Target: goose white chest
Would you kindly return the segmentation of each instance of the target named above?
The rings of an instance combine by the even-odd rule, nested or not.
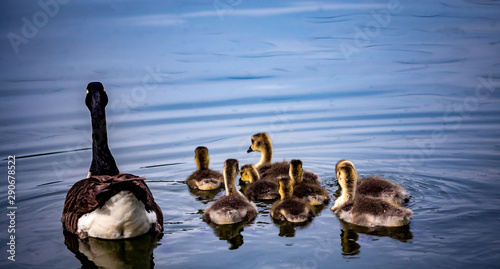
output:
[[[150,229],[152,224],[157,222],[157,217],[154,211],[148,212],[142,202],[138,200],[132,192],[128,191],[121,191],[109,199],[102,207],[84,215],[78,220],[78,232],[86,232],[89,236],[106,239],[118,239],[135,237],[145,233]]]

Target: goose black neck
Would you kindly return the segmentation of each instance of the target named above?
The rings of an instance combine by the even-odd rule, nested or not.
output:
[[[110,151],[108,146],[108,142],[106,124],[105,107],[100,105],[100,102],[93,101],[90,110],[92,122],[92,162],[89,171],[92,175],[117,175],[119,172],[115,161]]]

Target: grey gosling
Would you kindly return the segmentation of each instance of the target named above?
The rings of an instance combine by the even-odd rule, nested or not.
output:
[[[298,198],[305,200],[309,204],[314,206],[328,204],[330,200],[330,197],[328,192],[317,184],[305,182],[302,180],[303,176],[302,161],[298,160],[292,160],[290,163],[290,177],[294,183],[293,191],[293,195]]]
[[[197,147],[195,150],[195,162],[197,166],[197,171],[193,172],[186,180],[187,185],[192,189],[207,190],[214,190],[220,188],[224,182],[223,175],[219,172],[209,169],[209,155],[207,147]]]
[[[252,200],[275,200],[280,198],[279,190],[279,186],[276,182],[265,180],[260,180],[260,177],[254,165],[248,164],[241,167],[240,174],[242,180],[250,182],[245,190],[245,196]]]
[[[376,176],[372,176],[365,178],[358,178],[356,189],[356,195],[362,195],[382,198],[393,202],[397,204],[401,205],[408,202],[410,197],[407,191],[400,185],[383,178]],[[338,165],[344,163],[350,163],[354,168],[354,164],[348,160],[342,160],[338,162]]]
[[[247,151],[247,154],[251,152],[256,151],[261,153],[261,158],[259,162],[255,165],[260,175],[261,179],[279,181],[279,177],[288,176],[289,170],[289,162],[285,161],[274,163],[272,163],[273,153],[273,148],[271,140],[268,134],[264,132],[259,133],[255,134],[251,137],[251,145]],[[320,185],[322,184],[322,181],[316,173],[304,169],[303,176],[303,181]]]
[[[225,162],[223,171],[226,194],[217,200],[205,209],[202,219],[208,223],[213,222],[217,224],[230,224],[237,223],[242,221],[251,222],[257,217],[257,207],[242,194],[238,190],[236,184],[236,178],[239,171],[238,165],[238,161],[234,159],[229,159]]]
[[[382,226],[393,227],[408,225],[413,214],[411,210],[388,200],[381,198],[356,194],[356,188],[358,177],[353,164],[349,161],[340,161],[336,166],[336,173],[339,184],[342,190],[341,196],[337,200],[332,209],[339,219],[354,224],[361,226],[370,227]]]
[[[293,180],[289,178],[282,178],[279,180],[280,188],[279,190],[281,199],[273,204],[271,210],[271,217],[280,221],[286,221],[294,223],[302,223],[310,220],[314,217],[314,213],[311,207],[305,202],[301,199],[297,198],[293,196]]]

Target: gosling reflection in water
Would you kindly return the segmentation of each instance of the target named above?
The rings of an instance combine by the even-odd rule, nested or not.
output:
[[[195,196],[196,200],[199,201],[204,202],[202,203],[207,204],[215,200],[216,196],[220,193],[222,189],[210,190],[201,190],[193,189],[188,187],[190,193],[194,196]]]
[[[240,232],[243,232],[245,227],[249,226],[247,223],[243,222],[232,224],[225,224],[219,225],[212,222],[208,225],[213,228],[215,235],[219,237],[220,240],[226,240],[230,245],[229,250],[238,249],[244,242],[243,237]]]
[[[355,256],[359,254],[361,246],[357,243],[358,238],[358,234],[352,230],[346,229],[341,229],[341,233],[340,235],[341,241],[342,255],[345,256]]]
[[[273,218],[273,223],[277,226],[278,226],[280,230],[278,235],[281,237],[294,237],[296,229],[304,229],[308,227],[312,222],[313,221],[309,221],[301,223],[294,223],[286,221],[282,221],[274,219]]]
[[[341,241],[342,255],[348,257],[357,256],[360,252],[361,246],[357,242],[359,237],[358,233],[365,234],[380,237],[388,237],[405,243],[410,242],[413,237],[409,225],[398,227],[368,227],[360,226],[339,220],[341,224],[341,230],[340,237]]]
[[[149,234],[145,234],[135,238],[119,240],[105,240],[90,237],[84,240],[80,239],[74,234],[64,231],[65,244],[69,250],[75,254],[76,258],[80,260],[83,268],[154,268],[153,255],[153,251],[158,245],[158,236]]]

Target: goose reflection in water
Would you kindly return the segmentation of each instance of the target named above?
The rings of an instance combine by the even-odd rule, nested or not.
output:
[[[341,244],[342,254],[345,258],[356,256],[360,253],[361,245],[357,242],[359,237],[359,233],[380,237],[389,237],[396,240],[406,243],[410,242],[413,237],[409,225],[398,227],[365,227],[352,224],[339,220],[341,224],[341,229],[340,238]]]
[[[241,222],[232,224],[225,224],[219,225],[212,222],[208,225],[214,230],[214,234],[220,238],[220,240],[226,240],[230,245],[229,250],[234,250],[239,248],[244,243],[242,234],[240,233],[244,231],[245,226],[246,227],[250,225],[245,222]]]
[[[75,235],[65,231],[64,234],[65,240],[65,244],[70,251],[74,253],[81,263],[83,268],[154,268],[153,251],[159,244],[159,239],[157,235],[145,234],[135,238],[119,240],[108,240],[98,239],[90,237],[84,240],[80,239]]]

